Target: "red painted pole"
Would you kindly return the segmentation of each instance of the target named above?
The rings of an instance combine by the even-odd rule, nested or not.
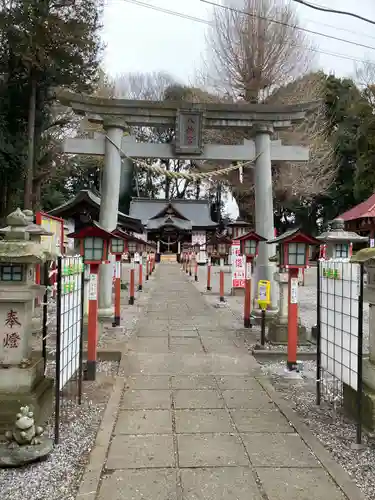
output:
[[[251,312],[251,262],[246,262],[245,288],[244,307],[244,327],[246,328],[250,328],[252,327],[250,318]]]
[[[198,263],[196,259],[195,264],[195,280],[197,283],[198,279]]]
[[[292,268],[289,269],[288,292],[288,351],[287,368],[291,371],[297,369],[297,355],[298,333],[298,269]]]
[[[89,304],[88,305],[88,335],[87,358],[87,364],[86,379],[92,381],[96,379],[97,346],[98,334],[98,278],[99,264],[90,264],[90,273],[88,297]]]
[[[189,276],[192,276],[192,256],[190,256],[189,261]]]
[[[135,286],[134,272],[134,268],[133,267],[130,271],[130,281],[129,285],[130,289],[129,290],[130,294],[129,299],[129,304],[132,305],[134,304]]]
[[[211,291],[212,287],[211,286],[211,265],[210,262],[207,266],[207,291]]]
[[[224,296],[224,271],[222,270],[220,270],[220,302],[224,302],[225,301]]]
[[[115,286],[115,293],[114,316],[114,320],[112,324],[112,326],[119,326],[120,324],[121,313],[120,312],[120,306],[121,284],[121,255],[116,255],[116,259]]]
[[[150,258],[148,255],[146,262],[146,273],[145,280],[147,281],[149,278],[149,266]]]
[[[143,265],[142,260],[139,265],[139,279],[138,290],[141,291],[142,291],[143,287]]]

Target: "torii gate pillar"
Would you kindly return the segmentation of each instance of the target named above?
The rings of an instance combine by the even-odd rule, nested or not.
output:
[[[273,127],[268,125],[258,125],[255,129],[255,147],[256,151],[255,172],[255,210],[256,232],[269,240],[274,238],[274,217],[273,194],[271,159],[271,136],[273,133]],[[274,279],[274,274],[276,270],[276,264],[269,261],[269,258],[275,254],[275,245],[266,245],[266,242],[260,242],[258,256],[256,261],[254,285],[256,286],[259,280],[268,280],[271,284],[271,304],[267,314],[272,315],[277,313],[278,301],[278,286]],[[257,308],[253,311],[257,316]]]
[[[123,120],[117,117],[111,118],[107,117],[104,121],[103,126],[110,141],[106,138],[105,145],[104,166],[102,176],[101,200],[99,222],[102,227],[108,231],[112,231],[117,228],[118,214],[118,207],[121,178],[122,160],[120,151],[123,135],[126,126]],[[112,298],[112,289],[113,263],[109,264],[103,264],[100,266],[99,283],[99,304],[98,317],[104,319],[108,318],[112,319],[113,315]]]

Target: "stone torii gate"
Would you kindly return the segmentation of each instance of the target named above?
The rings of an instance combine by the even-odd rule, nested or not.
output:
[[[131,167],[130,161],[122,157],[120,149],[132,158],[162,158],[206,160],[255,161],[255,190],[256,232],[268,239],[274,238],[274,223],[271,162],[277,160],[294,162],[307,161],[309,157],[309,148],[298,146],[283,146],[280,141],[271,141],[271,136],[275,130],[282,130],[304,120],[306,112],[315,107],[315,103],[276,106],[260,104],[243,104],[199,103],[112,99],[101,98],[72,93],[64,90],[56,95],[61,104],[71,107],[75,113],[86,116],[89,121],[102,124],[107,136],[98,134],[94,139],[66,139],[63,146],[63,152],[71,154],[96,155],[104,156],[104,165],[99,225],[110,231],[116,228],[122,167],[128,173]],[[124,136],[124,131],[133,126],[143,126],[176,128],[176,144],[137,143],[134,137]],[[246,140],[240,145],[225,145],[203,144],[202,135],[204,129],[249,129],[253,131],[254,140]],[[256,270],[256,280],[263,279],[271,281],[271,311],[277,312],[277,291],[274,279],[275,264],[269,262],[269,257],[276,253],[272,245],[260,244]],[[100,280],[99,303],[99,312],[102,317],[112,315],[112,268],[108,265],[102,265]],[[124,175],[122,182],[129,176]],[[122,185],[125,190],[130,187]]]

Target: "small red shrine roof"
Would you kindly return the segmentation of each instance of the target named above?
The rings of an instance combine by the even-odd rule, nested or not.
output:
[[[338,217],[346,221],[353,220],[363,218],[371,218],[375,217],[375,193],[365,201],[359,204],[347,211]]]

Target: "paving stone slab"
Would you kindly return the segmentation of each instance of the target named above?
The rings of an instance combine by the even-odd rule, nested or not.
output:
[[[332,481],[328,475],[323,469],[263,468],[258,468],[257,472],[262,483],[269,500],[347,500],[347,498]]]
[[[217,390],[217,386],[216,381],[214,376],[176,376],[171,378],[171,385],[173,389],[212,389]]]
[[[257,409],[263,408],[264,409],[276,409],[272,401],[266,393],[265,391],[245,390],[229,390],[222,392],[226,405],[230,408]]]
[[[176,433],[228,433],[235,432],[232,422],[227,410],[223,409],[212,409],[208,410],[197,409],[193,410],[176,410],[175,416],[176,420]]]
[[[151,500],[177,500],[177,485],[176,472],[170,469],[144,469],[140,470],[127,470],[115,471],[110,475],[104,477],[100,489],[98,500]]]
[[[150,326],[147,328],[141,328],[143,329],[137,332],[137,336],[141,338],[142,337],[152,338],[157,337],[168,337],[169,331],[167,327],[164,329],[154,329],[154,328]]]
[[[277,410],[264,411],[260,410],[244,409],[231,409],[230,412],[236,426],[240,433],[241,432],[280,433],[278,432],[287,433],[294,433],[295,429],[291,426],[286,418]]]
[[[168,390],[128,390],[124,395],[119,409],[167,409],[171,408],[171,392]]]
[[[162,337],[155,338],[153,337],[140,337],[136,339],[129,343],[129,349],[135,351],[139,352],[160,353],[168,353],[168,336]]]
[[[177,434],[179,457],[179,466],[183,468],[200,467],[234,466],[249,465],[249,461],[244,448],[238,436],[234,434]]]
[[[281,467],[306,467],[310,468],[319,467],[321,466],[305,443],[301,439],[298,434],[278,433],[243,433],[241,435],[245,446],[248,452],[250,459],[254,466]]]
[[[223,339],[218,337],[202,337],[202,342],[207,352],[212,353],[218,352],[225,353],[231,353],[234,357],[238,350],[238,346],[232,341],[227,339]]]
[[[200,339],[197,337],[192,338],[188,337],[170,337],[170,347],[171,351],[175,352],[184,353],[200,353],[204,352]]]
[[[216,326],[216,327],[211,325],[209,328],[203,327],[198,327],[199,334],[203,337],[207,337],[228,338],[234,338],[233,334],[232,334],[231,330],[226,330],[222,324]]]
[[[152,375],[154,376],[140,375],[141,374],[131,377],[127,378],[127,387],[132,390],[137,389],[165,389],[163,390],[169,389],[170,381],[170,376],[162,376]]]
[[[216,378],[219,388],[223,390],[233,390],[235,389],[240,390],[244,389],[251,390],[263,391],[262,387],[259,383],[254,377],[242,376],[217,376]]]
[[[169,333],[170,337],[175,337],[173,338],[182,337],[187,337],[198,338],[198,331],[195,329],[179,329],[178,327],[174,327],[169,330]]]
[[[117,423],[115,427],[114,434],[168,434],[172,433],[172,418],[170,410],[126,410],[119,413]]]
[[[185,469],[181,470],[181,475],[183,494],[183,500],[263,500],[260,494],[251,469],[244,467],[218,467],[210,469]]]
[[[175,467],[175,462],[173,444],[173,437],[170,435],[138,435],[134,436],[126,435],[118,435],[112,441],[110,446],[106,466],[108,470],[117,469],[162,468]]]
[[[173,396],[176,409],[181,409],[208,408],[212,409],[217,408],[223,408],[224,404],[222,398],[217,390],[208,390],[204,389],[202,390],[175,390]]]

